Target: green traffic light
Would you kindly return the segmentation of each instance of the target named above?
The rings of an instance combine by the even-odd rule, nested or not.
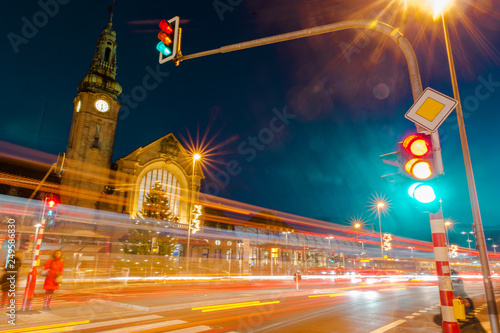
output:
[[[424,204],[431,203],[436,199],[436,195],[434,190],[432,186],[426,184],[420,183],[415,183],[410,186],[410,188],[409,186],[408,193],[411,197]]]

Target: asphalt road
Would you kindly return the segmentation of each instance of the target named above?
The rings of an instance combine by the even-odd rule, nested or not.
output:
[[[48,329],[55,329],[59,332],[171,332],[184,333],[207,332],[284,332],[289,333],[302,332],[441,332],[438,302],[438,292],[434,282],[402,281],[397,282],[381,281],[371,284],[362,282],[319,280],[303,281],[297,291],[292,280],[260,280],[256,281],[240,281],[184,282],[150,285],[124,285],[109,287],[81,288],[76,290],[62,290],[57,293],[51,312],[35,312],[19,315],[20,328],[30,329],[24,332],[41,332]],[[478,281],[466,283],[466,291],[474,300],[475,306],[484,313],[484,301],[481,297],[482,285]],[[467,322],[462,322],[463,332],[485,332],[477,322],[476,312]],[[9,332],[8,327],[2,326],[2,332]],[[55,328],[48,325],[60,325]]]

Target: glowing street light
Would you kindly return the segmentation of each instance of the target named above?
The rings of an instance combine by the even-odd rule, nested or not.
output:
[[[479,206],[477,193],[466,132],[463,115],[456,72],[453,57],[449,33],[445,17],[444,12],[451,2],[451,0],[433,0],[434,19],[441,15],[443,27],[448,59],[454,98],[458,103],[456,107],[457,120],[463,154],[470,200],[473,216],[475,234],[481,265],[486,302],[488,306],[489,319],[492,332],[496,333],[500,333],[500,326],[497,308],[487,252],[486,243]]]
[[[446,219],[444,223],[445,227],[446,235],[446,243],[448,247],[450,242],[449,238],[448,231],[450,228],[453,229],[453,226],[455,222],[453,219],[449,218],[447,219]]]
[[[378,194],[375,194],[371,200],[370,210],[374,213],[376,213],[378,217],[379,227],[380,240],[381,252],[381,258],[383,257],[384,245],[382,233],[381,222],[381,214],[387,214],[390,208],[390,201],[383,195],[379,196]]]
[[[496,247],[497,247],[499,246],[494,243],[494,239],[492,238],[487,238],[487,240],[491,240],[492,241],[492,245],[495,255],[496,253]]]
[[[411,258],[413,258],[413,252],[414,254],[413,250],[414,252],[414,247],[410,247],[412,246],[408,247],[411,251]]]
[[[191,232],[196,233],[199,229],[197,225],[196,228],[193,228],[193,209],[197,209],[196,213],[200,212],[197,206],[199,206],[194,204],[195,200],[195,166],[197,161],[201,159],[201,155],[198,153],[194,153],[192,157],[193,158],[192,177],[191,183],[192,183],[191,190],[192,188],[191,195],[191,203],[190,216],[188,224],[188,237],[187,241],[186,262],[186,271],[189,271],[190,249],[190,240]]]
[[[470,251],[471,249],[471,242],[472,242],[474,241],[470,239],[469,234],[473,234],[472,230],[471,232],[467,232],[464,231],[460,233],[467,236],[468,247]]]
[[[425,9],[432,9],[428,6],[431,2],[434,20],[441,16],[444,34],[454,98],[458,103],[456,107],[457,121],[459,129],[460,138],[463,155],[469,194],[476,234],[476,238],[480,261],[482,274],[484,278],[483,282],[485,291],[486,301],[488,305],[489,320],[492,332],[500,333],[500,326],[495,296],[487,253],[486,244],[479,206],[477,193],[466,132],[455,67],[452,51],[448,28],[446,22],[445,12],[452,4],[452,0],[431,0],[427,1],[415,0],[401,0],[406,8],[409,2]]]

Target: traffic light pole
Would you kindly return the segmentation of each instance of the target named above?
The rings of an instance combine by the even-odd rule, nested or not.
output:
[[[281,42],[338,31],[350,29],[368,29],[377,31],[386,35],[397,43],[406,58],[409,74],[413,98],[415,102],[419,98],[423,91],[417,59],[414,51],[411,45],[404,35],[397,29],[385,23],[375,20],[349,20],[278,35],[230,45],[211,50],[206,51],[184,56],[180,55],[172,61],[178,64],[182,61],[220,53],[226,53]],[[448,255],[447,251],[443,252],[437,248],[441,248],[440,243],[435,243],[435,257],[436,263],[440,262],[439,290],[441,302],[441,308],[443,315],[443,333],[452,333],[461,332],[455,317],[453,311],[449,312],[449,294],[453,294],[451,280]],[[436,170],[438,174],[443,174],[443,166],[438,132],[436,131],[430,134],[433,146]],[[436,214],[430,214],[431,227],[439,234],[441,230],[444,230],[444,221],[441,208]],[[426,132],[428,131],[417,125],[417,132]],[[446,249],[446,240],[444,243]]]
[[[23,297],[22,311],[30,311],[36,285],[37,271],[37,263],[39,256],[42,239],[45,226],[46,222],[45,216],[45,211],[47,200],[45,197],[42,213],[41,224],[40,229],[34,244],[35,248],[33,252],[32,268],[27,277],[27,281]]]

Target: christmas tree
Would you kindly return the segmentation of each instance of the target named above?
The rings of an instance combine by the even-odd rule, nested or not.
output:
[[[170,205],[167,192],[163,190],[160,182],[156,182],[153,188],[146,194],[145,198],[145,202],[142,215],[146,218],[156,219],[160,220],[169,221],[174,221],[175,219],[170,209]]]

